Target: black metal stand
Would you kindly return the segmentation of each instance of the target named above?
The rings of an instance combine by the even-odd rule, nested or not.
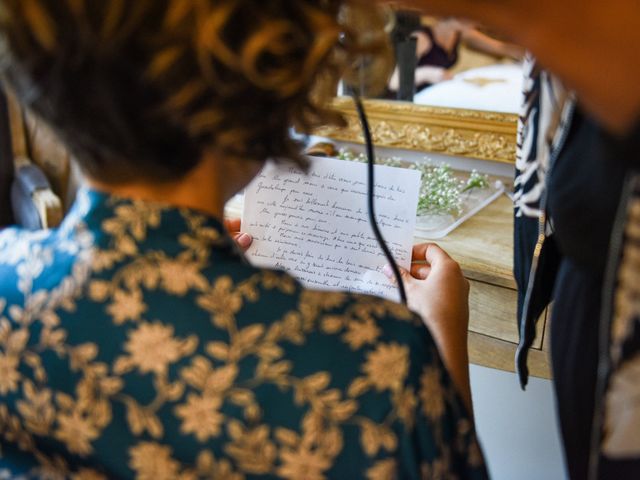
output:
[[[399,74],[399,88],[397,94],[397,100],[413,102],[416,87],[415,83],[416,61],[416,54],[417,40],[411,37],[407,37],[395,43],[395,49]]]

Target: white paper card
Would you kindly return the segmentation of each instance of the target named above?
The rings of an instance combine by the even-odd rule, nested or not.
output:
[[[253,243],[247,254],[253,264],[260,267],[286,270],[309,288],[353,291],[375,295],[399,301],[398,289],[380,272],[387,261],[374,236],[367,214],[367,173],[365,164],[333,159],[311,157],[311,167],[307,175],[290,166],[280,166],[269,163],[247,188],[245,192],[242,229],[254,237]],[[388,246],[399,265],[405,268],[410,267],[420,180],[420,173],[412,170],[382,166],[376,166],[376,213],[379,225]]]

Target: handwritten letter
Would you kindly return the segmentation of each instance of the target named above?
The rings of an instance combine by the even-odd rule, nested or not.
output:
[[[375,238],[367,216],[367,181],[366,164],[322,158],[311,158],[311,170],[305,174],[290,166],[267,165],[246,190],[243,215],[243,229],[255,238],[247,255],[255,266],[286,270],[309,288],[353,291],[398,300],[397,290],[380,271],[387,262]],[[409,269],[416,214],[420,176],[417,171],[376,165],[376,212],[379,225],[388,246],[400,266]]]

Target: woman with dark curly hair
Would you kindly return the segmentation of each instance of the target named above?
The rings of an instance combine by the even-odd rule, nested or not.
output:
[[[0,0],[0,33],[4,75],[23,103],[52,125],[75,156],[90,188],[81,191],[72,211],[58,230],[30,233],[12,228],[0,234],[0,478],[295,479],[486,478],[486,473],[470,414],[466,340],[468,286],[456,263],[434,245],[418,245],[413,254],[430,262],[404,274],[413,312],[397,304],[368,296],[306,290],[284,273],[250,267],[222,225],[224,203],[255,176],[268,157],[304,162],[287,131],[292,124],[305,131],[332,118],[321,103],[355,55],[373,49],[381,36],[363,27],[377,22],[370,5],[353,0]]]

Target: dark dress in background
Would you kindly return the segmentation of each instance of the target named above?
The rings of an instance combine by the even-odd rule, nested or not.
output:
[[[417,67],[429,66],[440,67],[446,69],[452,68],[458,61],[459,56],[458,52],[461,40],[460,32],[456,32],[456,40],[451,51],[446,50],[443,46],[438,43],[431,28],[427,26],[424,26],[418,31],[427,35],[431,43],[431,49],[419,58],[417,63]],[[420,83],[416,85],[416,91],[418,92],[432,85],[431,83]]]
[[[555,241],[562,257],[555,285],[551,330],[551,356],[555,390],[561,430],[570,477],[577,480],[587,478],[598,368],[599,333],[604,281],[609,255],[611,234],[619,205],[625,179],[630,170],[638,165],[638,152],[632,151],[633,139],[621,140],[610,137],[594,122],[582,114],[576,112],[565,148],[551,169],[548,187],[548,210],[553,222]]]

